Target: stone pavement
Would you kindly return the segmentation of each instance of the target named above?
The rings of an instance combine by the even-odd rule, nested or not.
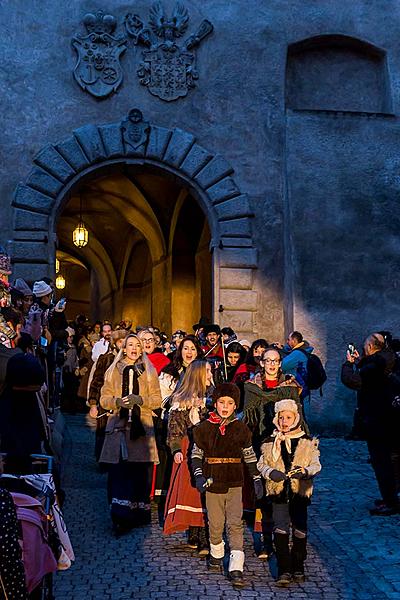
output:
[[[241,591],[235,591],[223,575],[207,573],[206,562],[185,546],[183,534],[164,537],[158,523],[157,510],[153,511],[153,527],[139,529],[117,540],[112,535],[106,499],[106,475],[99,473],[93,458],[94,433],[86,426],[84,416],[66,418],[73,441],[73,453],[66,471],[64,487],[67,495],[64,512],[77,560],[69,571],[57,573],[55,587],[56,600],[123,600],[133,598],[140,600],[160,599],[217,600],[234,598],[255,599],[261,598],[335,600],[400,599],[400,516],[370,518],[367,508],[378,494],[364,443],[332,439],[321,439],[321,459],[323,470],[317,479],[309,519],[310,532],[307,565],[307,582],[284,589],[277,588],[271,574],[276,568],[274,558],[269,562],[259,560],[254,554],[251,532],[246,529],[246,587]]]

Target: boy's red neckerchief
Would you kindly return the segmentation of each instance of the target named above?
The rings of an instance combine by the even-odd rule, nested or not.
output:
[[[212,411],[209,416],[208,421],[214,424],[220,424],[219,428],[221,435],[225,435],[226,425],[235,420],[236,420],[236,416],[234,414],[230,417],[227,419],[222,419],[216,411]]]

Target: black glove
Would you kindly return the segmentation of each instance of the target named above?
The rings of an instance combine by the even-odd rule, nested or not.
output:
[[[277,483],[283,481],[285,481],[287,478],[286,474],[279,470],[274,469],[270,472],[269,477],[273,482]]]
[[[200,493],[204,493],[206,490],[206,489],[205,485],[207,480],[206,479],[203,475],[199,475],[195,478],[195,482],[196,488]]]
[[[264,488],[263,483],[260,477],[258,477],[253,480],[255,495],[256,499],[259,500],[264,496]]]
[[[290,478],[295,479],[299,479],[306,478],[308,475],[308,473],[306,469],[303,469],[303,471],[300,471],[291,475]],[[292,469],[292,470],[297,469],[301,469],[301,467],[295,466]]]
[[[120,408],[132,409],[134,405],[136,405],[140,406],[143,404],[143,400],[141,396],[135,394],[131,394],[122,398],[116,398],[116,406]]]

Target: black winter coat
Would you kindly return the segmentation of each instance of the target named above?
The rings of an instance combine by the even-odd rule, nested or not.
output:
[[[400,409],[393,406],[393,395],[391,386],[388,376],[395,364],[395,354],[385,350],[363,357],[356,366],[347,361],[342,365],[341,379],[343,384],[352,389],[357,391],[357,402],[359,413],[359,419],[364,434],[367,439],[388,439],[388,436],[398,436],[400,421]]]

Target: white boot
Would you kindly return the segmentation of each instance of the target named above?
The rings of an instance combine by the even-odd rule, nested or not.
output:
[[[228,566],[229,577],[232,583],[235,588],[240,588],[244,586],[243,574],[244,558],[244,552],[237,550],[232,550],[230,554],[229,567]]]
[[[211,556],[215,558],[220,559],[224,558],[225,551],[224,544],[224,540],[220,543],[215,545],[211,543],[210,544],[210,550]]]
[[[230,557],[228,571],[243,571],[244,561],[245,556],[243,551],[236,550],[232,550],[230,554]]]
[[[216,572],[220,572],[222,568],[222,562],[225,554],[224,541],[220,543],[215,545],[215,544],[210,543],[210,555],[208,563],[208,567],[210,571]]]

